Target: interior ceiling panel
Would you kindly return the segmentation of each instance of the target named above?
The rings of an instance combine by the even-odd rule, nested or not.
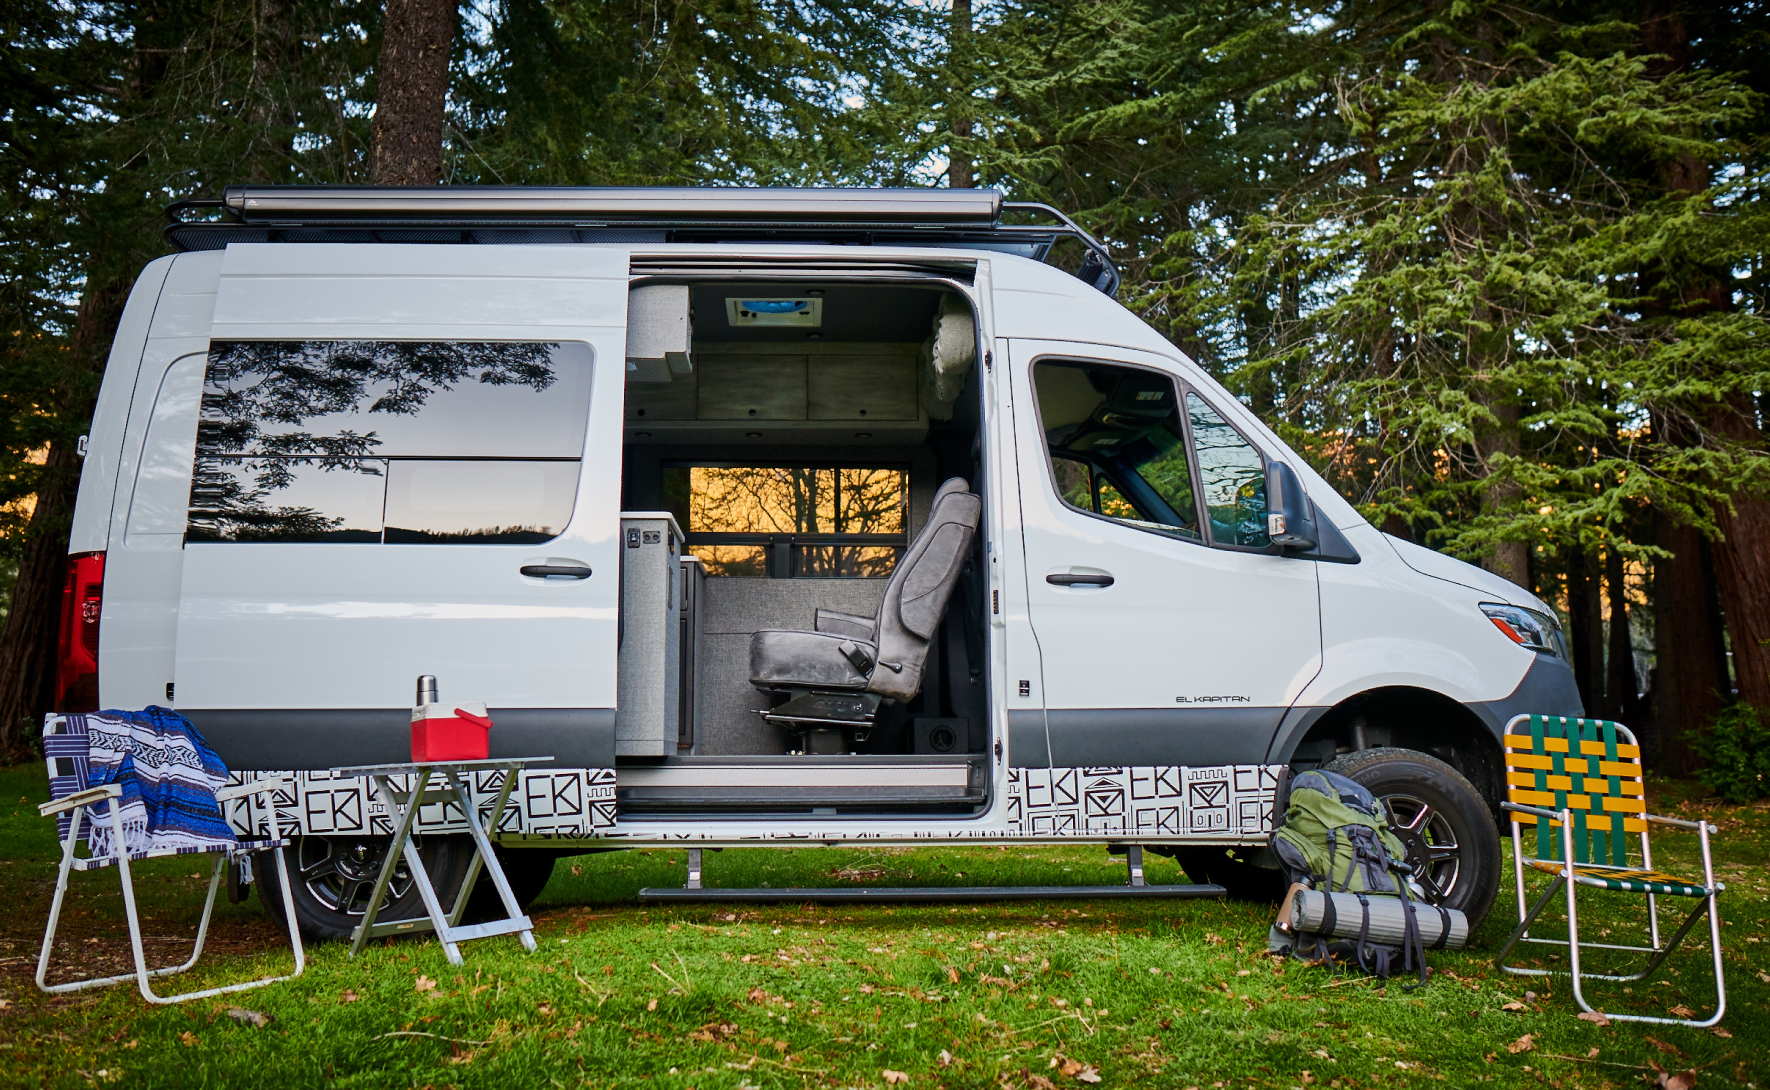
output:
[[[727,284],[699,283],[692,286],[693,342],[803,343],[809,339],[832,343],[918,343],[928,338],[941,292],[937,289],[906,286],[871,284],[798,284],[786,280]],[[736,297],[767,299],[807,296],[822,292],[822,325],[816,329],[785,327],[735,327],[727,321],[726,299]]]

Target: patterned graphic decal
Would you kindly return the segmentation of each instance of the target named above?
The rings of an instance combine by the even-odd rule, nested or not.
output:
[[[1124,834],[1156,834],[1215,838],[1268,834],[1282,765],[1240,765],[1200,767],[1170,766],[1027,769],[1010,769],[1007,803],[1010,833],[1040,836]]]
[[[231,802],[227,816],[237,833],[245,835],[259,826],[268,797],[280,835],[392,835],[392,821],[365,778],[345,778],[321,771],[290,773],[236,773],[231,780],[235,783],[280,775],[286,784],[280,791]],[[509,797],[498,832],[545,838],[583,838],[597,835],[615,824],[615,771],[611,769],[539,769],[522,771]],[[435,833],[466,831],[458,802],[422,805],[415,826],[418,832]],[[467,785],[482,824],[488,821],[505,773],[496,770],[471,773]],[[414,776],[395,776],[389,786],[402,793],[409,790]],[[429,788],[446,787],[446,782],[433,777]]]

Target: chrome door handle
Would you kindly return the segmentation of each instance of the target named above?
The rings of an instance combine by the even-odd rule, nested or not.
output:
[[[592,574],[592,570],[589,566],[573,565],[534,564],[522,566],[519,570],[521,575],[534,578],[543,578],[551,576],[559,576],[577,579],[589,578]]]
[[[1064,573],[1047,575],[1045,580],[1050,584],[1060,586],[1066,586],[1089,585],[1103,587],[1109,587],[1115,584],[1114,577],[1105,573],[1095,574],[1084,574]]]

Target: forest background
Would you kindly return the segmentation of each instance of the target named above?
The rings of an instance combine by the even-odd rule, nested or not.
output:
[[[1122,300],[1243,398],[1384,531],[1473,560],[1536,591],[1561,612],[1587,712],[1629,722],[1661,771],[1683,775],[1707,763],[1717,788],[1747,798],[1770,787],[1770,427],[1769,3],[1672,0],[1059,0],[612,0],[4,0],[0,28],[0,539],[12,586],[0,644],[0,751],[23,757],[52,698],[57,620],[79,456],[107,351],[134,275],[161,253],[164,206],[236,183],[988,186],[1064,209],[1108,243],[1126,272]]]

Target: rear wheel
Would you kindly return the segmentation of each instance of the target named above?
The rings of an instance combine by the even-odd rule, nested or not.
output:
[[[1501,873],[1501,859],[1498,835],[1489,808],[1469,781],[1444,761],[1417,751],[1381,746],[1343,756],[1325,766],[1325,770],[1344,775],[1368,789],[1385,806],[1391,826],[1407,850],[1407,861],[1432,902],[1465,912],[1472,932],[1493,906]]]
[[[283,851],[291,879],[291,896],[299,930],[308,939],[348,939],[363,918],[391,838],[385,837],[330,837],[302,836]],[[452,905],[472,852],[466,837],[433,836],[414,839],[432,884],[445,908]],[[426,911],[403,859],[390,881],[385,907],[376,915],[379,922],[422,917]],[[281,920],[285,911],[274,859],[266,858],[254,866],[262,883],[260,895],[267,910]]]
[[[494,851],[519,908],[525,913],[550,880],[559,854],[555,849],[507,849],[494,844]],[[505,918],[505,911],[494,885],[482,871],[471,893],[464,920],[474,922]]]

